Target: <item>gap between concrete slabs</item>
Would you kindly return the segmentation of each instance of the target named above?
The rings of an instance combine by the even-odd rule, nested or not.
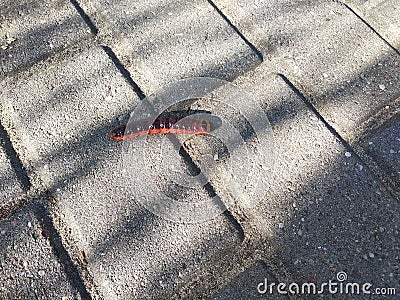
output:
[[[400,12],[397,0],[368,1],[352,0],[344,0],[343,2],[355,12],[361,18],[368,24],[376,30],[378,34],[382,35],[384,39],[400,53],[400,22],[398,16]]]
[[[400,109],[397,109],[397,113],[393,115],[393,117],[383,124],[373,132],[359,140],[356,146],[356,149],[379,177],[386,186],[399,201],[400,197],[400,165],[399,167],[400,140],[399,115]],[[398,98],[396,102],[400,103],[400,98]]]
[[[10,162],[9,157],[6,153],[7,153],[3,147],[1,147],[3,139],[4,138],[0,137],[0,207],[2,207],[8,202],[12,199],[22,194],[24,190],[24,186],[21,182],[18,173],[22,170],[15,170],[12,163]]]
[[[29,299],[33,297],[47,299],[86,299],[90,298],[80,277],[63,247],[56,231],[49,220],[46,209],[40,201],[34,201],[16,214],[0,222],[0,240],[2,246],[0,250],[0,299]]]
[[[352,142],[369,127],[369,117],[388,105],[391,106],[390,100],[400,92],[399,85],[400,56],[344,5],[330,1],[303,1],[299,2],[283,1],[259,1],[252,3],[243,3],[233,0],[216,0],[216,4],[249,41],[255,45],[264,56],[264,61],[270,65],[271,70],[285,74],[310,100],[327,122],[348,142]]]
[[[163,283],[160,283],[160,287],[162,284]],[[162,281],[161,280],[161,282],[162,282]]]
[[[139,101],[136,95],[100,47],[87,49],[61,64],[48,68],[21,82],[1,93],[6,107],[1,116],[12,126],[12,139],[16,139],[20,156],[24,163],[37,174],[42,183],[55,196],[51,210],[57,223],[62,222],[59,229],[65,240],[71,239],[76,242],[75,246],[101,294],[106,298],[135,297],[140,294],[155,297],[164,293],[198,271],[199,265],[210,264],[224,253],[241,242],[241,232],[223,215],[207,223],[188,225],[170,223],[146,211],[131,197],[133,189],[120,183],[120,163],[121,145],[109,139],[108,131],[127,115]],[[199,198],[208,197],[204,190],[198,190],[191,197]],[[157,145],[159,138],[155,137],[148,143]],[[148,183],[143,183],[138,189],[148,189]],[[72,256],[77,257],[76,251]]]
[[[231,27],[206,0],[186,1],[176,1],[172,4],[157,0],[142,2],[126,0],[111,4],[106,1],[81,1],[80,4],[99,30],[99,40],[111,48],[147,96],[160,87],[180,79],[195,76],[207,76],[230,79],[256,66],[260,61],[252,47],[246,44]]]
[[[400,288],[395,279],[398,248],[400,212],[398,205],[374,178],[364,163],[357,158],[352,150],[342,144],[308,108],[303,99],[286,85],[281,77],[269,75],[268,66],[263,64],[259,68],[234,81],[238,86],[264,100],[262,105],[273,126],[277,156],[274,167],[273,178],[264,198],[253,209],[246,212],[248,220],[256,229],[249,233],[265,232],[264,239],[262,234],[249,235],[246,224],[242,224],[247,239],[253,239],[254,252],[265,252],[257,256],[275,265],[282,261],[290,276],[276,276],[282,282],[306,282],[310,280],[320,283],[335,278],[337,272],[345,270],[353,282],[370,282],[376,286],[390,286]],[[223,170],[230,168],[223,159],[217,161],[211,183],[223,201],[229,203],[230,194],[222,193],[224,185],[215,178],[224,178]],[[223,152],[216,143],[214,148],[196,140],[186,143],[188,152],[197,164],[202,148],[217,149],[210,155]],[[278,243],[275,248],[265,249],[262,244],[270,239]],[[207,282],[225,279],[220,277],[209,277]],[[235,209],[240,209],[240,198],[238,206],[230,209],[235,216]],[[212,106],[205,100],[202,108]]]
[[[26,170],[12,144],[8,134],[0,121],[0,219],[12,214],[12,212],[17,211],[21,206],[24,201],[24,199],[27,195],[32,193],[31,188],[31,182]]]

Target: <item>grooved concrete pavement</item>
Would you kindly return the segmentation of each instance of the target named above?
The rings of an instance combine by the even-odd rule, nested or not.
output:
[[[362,1],[363,0],[347,0],[343,1],[353,9],[380,34],[394,47],[400,52],[400,22],[398,17],[399,13],[399,9],[398,2],[394,0]]]
[[[250,218],[259,218],[256,223],[259,231],[273,232],[279,245],[273,254],[265,253],[266,262],[272,255],[278,255],[291,272],[296,281],[320,283],[329,279],[334,279],[339,271],[347,272],[350,279],[356,282],[369,282],[376,286],[397,286],[396,274],[398,270],[398,250],[400,208],[398,204],[375,179],[363,161],[359,160],[352,151],[332,134],[304,102],[284,81],[281,77],[269,75],[268,70],[262,65],[255,70],[235,80],[236,85],[245,90],[251,90],[257,99],[263,99],[265,103],[260,103],[271,123],[275,139],[275,157],[272,177],[266,190],[264,198],[248,212]],[[220,167],[228,162],[223,160],[216,165],[209,180],[224,202],[229,203],[231,195],[223,192],[228,183],[222,180],[226,167]],[[206,146],[211,155],[225,151],[209,140],[205,143],[194,139],[187,145],[188,151],[197,163],[201,159],[202,149]],[[234,161],[229,163],[229,168],[240,168],[240,162]],[[243,177],[261,176],[257,173],[242,173]],[[256,160],[261,156],[248,153],[250,161]],[[245,231],[245,235],[249,234],[251,239],[259,238]],[[242,199],[238,197],[239,207]]]
[[[240,1],[219,0],[215,2],[220,5],[222,10],[252,43],[257,45],[272,69],[284,73],[303,90],[321,114],[346,140],[351,141],[368,128],[369,117],[386,105],[390,106],[392,98],[400,93],[399,74],[400,56],[382,40],[354,14],[341,3],[329,1],[256,1],[245,4]],[[386,13],[396,19],[396,9]]]
[[[386,184],[387,182],[387,187],[399,198],[400,192],[398,188],[399,184],[400,164],[399,166],[400,148],[400,130],[399,111],[397,108],[397,113],[378,129],[367,137],[363,139],[358,147],[359,151],[371,167]]]
[[[108,133],[117,123],[119,118],[124,118],[139,100],[102,48],[97,47],[87,49],[57,66],[53,66],[3,92],[2,99],[7,112],[3,118],[12,125],[15,139],[20,138],[19,145],[26,150],[20,156],[46,188],[52,192],[55,203],[53,211],[57,218],[61,218],[64,228],[77,243],[77,253],[84,253],[88,269],[103,296],[110,299],[137,298],[141,294],[156,298],[168,286],[173,287],[175,282],[181,281],[201,264],[211,261],[223,250],[241,242],[241,233],[230,220],[222,215],[213,221],[204,224],[182,225],[172,223],[151,214],[136,201],[130,187],[121,182],[122,167],[120,163],[122,152],[121,144],[109,139]],[[200,188],[186,196],[199,200],[208,198],[206,191]],[[160,139],[156,137],[149,142],[156,148]],[[135,189],[146,189],[149,183],[144,181],[141,187],[135,185]],[[135,172],[143,172],[139,167]]]
[[[0,297],[3,299],[30,299],[34,298],[39,299],[84,299],[88,297],[87,293],[82,292],[82,285],[79,281],[79,277],[71,265],[66,265],[65,257],[61,258],[64,253],[57,253],[58,249],[54,249],[53,240],[55,233],[46,221],[45,211],[40,203],[37,202],[26,207],[21,211],[15,215],[2,221],[0,225],[0,241],[2,246],[0,250],[1,255],[0,266],[1,281],[0,282]],[[65,260],[60,262],[60,258]]]
[[[17,196],[23,192],[23,189],[9,160],[3,147],[0,147],[0,189],[1,193],[0,198],[0,203],[3,203]]]
[[[8,0],[0,4],[0,124],[2,129],[0,151],[0,216],[0,253],[0,298],[15,299],[37,298],[42,299],[260,299],[297,299],[304,295],[263,294],[256,290],[260,283],[321,283],[336,279],[338,272],[346,272],[348,282],[371,283],[373,287],[393,288],[399,294],[399,252],[400,196],[398,168],[400,68],[398,12],[396,0],[380,1],[272,1],[257,0],[245,2],[239,0],[148,2],[95,0],[43,2],[33,0],[14,3]],[[230,153],[213,134],[193,137],[177,136],[187,154],[167,162],[192,174],[197,165],[209,177],[211,188],[179,188],[171,183],[169,174],[146,170],[137,156],[131,158],[136,174],[144,173],[146,180],[132,184],[123,177],[126,166],[122,164],[123,145],[109,139],[108,132],[117,125],[126,123],[130,113],[142,99],[168,83],[192,76],[213,76],[233,81],[233,86],[255,96],[261,109],[245,98],[238,107],[227,106],[218,112],[211,98],[193,102],[191,108],[213,111],[237,128],[244,140]],[[224,213],[208,221],[190,224],[170,222],[146,210],[137,195],[149,196],[156,186],[181,201],[208,201],[214,192],[226,204],[237,196],[239,200]],[[266,184],[261,196],[254,199],[227,192],[227,179],[232,178],[234,169],[245,170],[250,165],[253,173],[241,173],[233,182],[245,185],[248,192],[254,188],[257,177]],[[144,161],[149,164],[174,140],[153,136],[146,140]],[[249,122],[259,126],[267,116],[272,124],[257,132],[249,130]],[[273,134],[274,156],[270,156],[271,148],[266,147],[257,153],[257,141],[271,142]],[[352,295],[350,299],[377,299],[378,295]],[[206,160],[213,162],[211,170],[202,169]],[[257,201],[257,206],[246,207],[249,200]],[[385,295],[381,299],[396,299],[396,295]],[[326,292],[321,297],[330,299],[335,296]],[[237,160],[230,160],[237,152],[241,155]],[[145,150],[137,146],[135,154]],[[268,156],[275,158],[270,166]]]
[[[184,77],[199,76],[209,76],[221,78],[230,78],[236,76],[257,64],[259,60],[257,56],[209,4],[206,0],[168,2],[156,0],[141,2],[127,0],[121,1],[100,1],[82,1],[82,6],[87,10],[95,25],[100,31],[100,37],[106,45],[110,45],[138,84],[147,95],[164,85]]]

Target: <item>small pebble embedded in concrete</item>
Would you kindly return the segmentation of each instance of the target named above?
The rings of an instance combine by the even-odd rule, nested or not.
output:
[[[349,158],[350,157],[353,155],[349,152],[345,152],[345,156]]]

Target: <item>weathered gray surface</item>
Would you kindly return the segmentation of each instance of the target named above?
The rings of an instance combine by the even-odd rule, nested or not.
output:
[[[258,58],[250,49],[209,4],[206,0],[168,2],[157,0],[141,2],[127,0],[123,1],[82,1],[82,4],[100,31],[100,37],[104,39],[106,44],[113,48],[135,80],[148,95],[159,87],[184,77],[197,76],[212,76],[222,78],[227,78],[238,75],[258,62]]]
[[[269,292],[269,284],[274,283],[278,284],[279,282],[272,272],[268,268],[264,263],[258,262],[244,271],[232,280],[230,284],[224,287],[217,293],[208,298],[210,299],[221,300],[230,299],[234,300],[245,299],[290,299],[288,296],[280,294],[275,290],[271,295]],[[267,281],[267,287],[265,284]],[[267,292],[264,292],[265,288]]]
[[[335,278],[337,272],[342,271],[347,273],[350,282],[370,282],[375,286],[391,286],[399,289],[398,283],[395,279],[399,264],[397,259],[399,232],[400,210],[398,205],[373,178],[363,163],[344,147],[315,116],[305,106],[302,100],[293,93],[287,92],[284,97],[275,97],[281,101],[279,107],[284,107],[281,111],[267,112],[275,130],[277,156],[274,172],[275,177],[265,199],[255,208],[256,214],[261,214],[274,229],[281,242],[281,249],[276,252],[293,273],[292,277],[301,282],[315,281],[317,284]],[[259,76],[249,74],[250,84],[253,88],[260,86],[266,98],[274,90],[285,90],[279,82],[274,82],[273,86],[268,86],[260,73],[255,73]],[[276,107],[270,100],[266,105]]]
[[[165,287],[172,288],[175,283],[193,275],[199,265],[212,261],[221,252],[240,243],[240,233],[232,222],[222,215],[210,222],[192,225],[174,224],[153,215],[142,207],[134,198],[132,189],[121,181],[121,167],[122,144],[108,138],[108,131],[117,124],[116,117],[124,118],[139,100],[101,48],[91,48],[60,65],[49,69],[4,92],[2,100],[8,109],[4,117],[15,129],[14,134],[20,138],[19,145],[25,149],[23,160],[41,180],[44,186],[52,191],[57,201],[54,211],[66,228],[70,228],[79,250],[84,251],[90,272],[103,295],[111,299],[130,297],[156,297],[164,292]],[[188,196],[199,200],[209,198],[205,190],[198,190]],[[142,182],[140,186],[135,186],[134,191],[151,189],[155,182]],[[158,137],[148,140],[152,147],[157,147]]]
[[[400,131],[399,111],[397,109],[397,114],[380,127],[379,129],[368,137],[362,140],[359,146],[359,150],[362,154],[362,156],[376,173],[382,181],[388,184],[388,188],[392,191],[397,198],[400,196]]]
[[[0,37],[0,78],[3,78],[5,74],[27,65],[30,65],[41,59],[46,57],[52,53],[59,51],[84,38],[88,38],[90,34],[90,30],[85,23],[70,1],[36,1],[26,0],[17,2],[6,0],[0,4],[0,28],[1,32]]]
[[[257,70],[235,80],[238,86],[246,90],[250,89],[258,98],[265,101],[261,103],[272,124],[275,140],[276,155],[272,178],[264,199],[248,213],[255,218],[261,217],[262,221],[257,223],[261,232],[272,232],[278,239],[280,245],[275,253],[284,264],[296,281],[321,283],[330,279],[334,279],[338,271],[346,271],[350,282],[370,282],[376,287],[388,286],[398,289],[399,285],[395,278],[399,266],[397,256],[399,235],[400,209],[397,202],[386,193],[363,163],[333,135],[306,105],[279,76],[272,76],[261,65]],[[240,168],[240,163],[235,161],[230,164],[222,161],[219,165],[226,168],[214,168],[211,183],[217,192],[222,191],[226,184],[219,179],[226,178],[224,171],[229,168]],[[197,152],[193,150],[205,147],[218,150],[218,146],[202,145],[193,141],[189,148],[197,163]],[[231,195],[219,193],[224,202],[230,201]],[[249,239],[258,238],[250,233]],[[266,253],[267,260],[272,253]]]
[[[400,52],[400,20],[398,16],[400,15],[400,11],[399,4],[397,0],[380,0],[376,1],[354,0],[346,0],[342,2],[347,4],[369,24],[381,35],[394,47],[396,47]]]
[[[264,53],[265,59],[271,68],[284,73],[306,93],[324,118],[347,140],[352,141],[364,131],[369,117],[389,103],[390,99],[400,91],[399,80],[400,56],[394,51],[342,4],[330,1],[257,1],[246,3],[233,0],[215,1],[221,6],[223,11],[242,32],[252,42]]]
[[[0,299],[81,299],[85,299],[85,294],[75,285],[77,281],[75,271],[71,270],[69,265],[64,265],[59,260],[63,254],[58,249],[54,251],[53,244],[49,241],[54,238],[54,233],[50,224],[46,222],[48,217],[44,215],[45,211],[40,204],[36,203],[26,207],[17,214],[0,222]]]
[[[375,158],[379,160],[382,168],[387,170],[391,168],[394,174],[400,175],[400,162],[399,158],[400,150],[400,125],[399,120],[394,119],[380,132],[371,138],[368,142],[368,151],[375,155]]]
[[[17,196],[23,192],[23,189],[9,160],[6,154],[5,149],[1,145],[3,144],[0,137],[0,204],[4,203],[9,200]]]
[[[400,62],[398,54],[379,35],[398,48],[398,28],[396,1],[352,1],[346,2],[377,31],[372,30],[343,4],[331,1],[248,1],[228,0],[206,1],[151,2],[87,0],[78,3],[74,1],[6,3],[0,4],[0,121],[7,131],[4,138],[15,151],[10,159],[0,151],[0,204],[20,191],[2,187],[3,177],[12,179],[26,169],[33,187],[20,204],[22,210],[9,218],[0,220],[1,261],[0,297],[43,298],[87,298],[87,290],[93,298],[115,299],[146,298],[151,299],[188,298],[235,299],[260,297],[254,287],[266,276],[270,282],[322,283],[335,279],[338,272],[345,271],[349,282],[372,283],[374,287],[396,288],[399,293],[399,238],[400,208],[393,190],[398,190],[398,116],[399,74]],[[248,209],[244,197],[225,214],[208,221],[192,224],[173,223],[151,213],[141,206],[141,196],[150,197],[156,187],[183,202],[209,200],[212,193],[201,188],[181,189],[170,183],[173,175],[143,168],[143,161],[154,168],[174,164],[188,172],[189,159],[179,157],[159,165],[155,159],[173,139],[162,140],[160,136],[149,137],[143,149],[137,139],[132,144],[140,156],[129,157],[133,163],[132,179],[142,177],[143,181],[126,181],[122,155],[123,145],[108,138],[109,130],[124,122],[143,96],[135,84],[148,95],[167,83],[191,76],[216,76],[235,80],[234,84],[258,97],[261,110],[245,99],[233,114],[228,109],[220,114],[242,131],[246,143],[236,143],[234,151],[250,150],[230,163],[221,142],[209,135],[197,136],[185,142],[185,148],[198,166],[205,154],[215,168],[206,170],[214,190],[225,203],[240,193],[227,195],[225,181],[232,176],[231,169],[250,165],[253,175],[246,184],[249,191],[258,177],[268,183],[263,197],[250,199],[260,203]],[[261,156],[254,155],[257,144],[247,121],[262,124],[263,113],[271,120],[275,145],[274,168],[261,162],[270,155],[270,148],[261,148]],[[212,101],[202,100],[192,106],[197,109],[213,109]],[[56,223],[49,217],[42,203],[50,200],[50,213]],[[242,172],[233,182],[242,183],[248,174]],[[272,136],[258,133],[257,138],[264,140]],[[29,278],[30,289],[24,289],[25,277]],[[96,28],[100,29],[95,39],[89,38]],[[303,99],[290,82],[308,98]],[[41,59],[54,54],[50,60]]]

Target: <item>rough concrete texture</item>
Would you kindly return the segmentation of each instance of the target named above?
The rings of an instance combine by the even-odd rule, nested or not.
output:
[[[248,87],[258,90],[267,99],[266,110],[274,129],[276,150],[277,155],[274,170],[274,178],[264,200],[254,209],[256,214],[261,214],[274,229],[281,243],[281,249],[276,253],[294,273],[295,280],[305,282],[312,281],[318,283],[335,278],[337,272],[345,270],[350,281],[370,282],[377,286],[392,286],[398,289],[398,281],[395,279],[398,273],[398,246],[400,209],[398,205],[374,179],[363,163],[331,133],[313,113],[309,111],[303,101],[279,80],[267,85],[261,71],[248,75]],[[270,101],[271,95],[279,102]],[[277,106],[283,110],[273,110]]]
[[[4,148],[0,146],[0,205],[11,199],[17,196],[23,192],[23,189],[17,176],[11,165],[10,161],[7,156]],[[0,137],[0,145],[2,144]]]
[[[206,0],[168,2],[156,0],[141,2],[127,0],[123,1],[99,1],[81,1],[82,6],[87,10],[95,25],[99,28],[100,34],[106,44],[111,45],[134,79],[144,91],[148,95],[159,87],[184,77],[197,76],[212,76],[222,78],[230,78],[239,74],[253,66],[259,61],[256,54],[250,49],[209,4]]]
[[[111,122],[116,123],[117,119],[125,117],[138,100],[137,96],[125,81],[101,47],[97,47],[89,50],[78,49],[77,54],[68,61],[37,72],[34,76],[24,81],[24,74],[20,75],[19,81],[5,80],[1,83],[3,90],[1,96],[4,123],[17,130],[10,134],[12,140],[20,149],[21,158],[30,171],[36,174],[47,188],[55,190],[66,183],[74,175],[84,171],[88,173],[87,167],[100,162],[89,160],[89,144],[97,151],[106,151],[103,146],[109,141],[106,137],[108,132],[112,127]],[[101,135],[103,144],[93,144],[95,134]],[[88,65],[87,60],[92,63]]]
[[[394,0],[381,0],[375,1],[353,0],[346,0],[342,1],[350,7],[364,20],[369,24],[381,35],[394,47],[400,52],[400,20],[398,16],[400,15],[400,10],[398,1]]]
[[[365,125],[371,114],[389,104],[390,99],[400,91],[399,80],[400,56],[382,40],[352,12],[340,3],[328,1],[256,1],[245,3],[241,1],[220,0],[216,2],[242,33],[264,53],[264,59],[271,67],[279,72],[283,72],[307,94],[322,116],[348,141],[353,140],[365,130]]]
[[[347,272],[349,280],[357,282],[370,282],[376,287],[390,287],[399,288],[397,278],[399,269],[398,250],[400,211],[398,203],[385,192],[385,188],[377,183],[363,162],[356,157],[353,151],[345,146],[326,127],[295,92],[278,76],[271,76],[262,64],[260,67],[235,81],[240,88],[249,91],[264,102],[260,104],[269,118],[274,132],[276,156],[273,171],[273,177],[263,199],[251,209],[251,215],[262,218],[263,222],[258,221],[259,231],[273,232],[279,242],[278,249],[273,253],[265,253],[265,259],[275,256],[281,260],[297,282],[314,282],[320,284],[330,279],[334,280],[337,272],[342,271]],[[222,159],[212,171],[215,178],[224,178],[227,168],[241,168],[234,162],[225,165]],[[199,159],[195,150],[203,147],[212,148],[192,140],[188,149],[197,164]],[[211,183],[217,192],[224,189],[225,183],[211,178]],[[231,194],[218,194],[224,202],[230,201]],[[217,144],[213,149],[224,151]],[[257,239],[256,235],[248,238]],[[243,143],[242,147],[249,147]]]
[[[129,112],[139,101],[132,89],[124,80],[102,48],[90,48],[65,63],[50,68],[3,92],[2,97],[6,108],[3,117],[15,129],[13,138],[20,148],[25,150],[23,160],[41,180],[43,185],[52,191],[57,203],[52,210],[67,233],[70,228],[78,253],[84,253],[84,261],[102,295],[109,299],[135,298],[141,295],[148,298],[157,297],[187,278],[193,276],[200,265],[211,263],[222,253],[240,243],[242,237],[234,222],[222,215],[209,222],[191,225],[171,223],[148,212],[134,198],[133,191],[150,189],[155,183],[153,178],[132,188],[121,181],[121,167],[122,144],[108,138],[108,131],[117,124],[117,118],[125,118]],[[209,199],[207,192],[202,189],[188,195],[189,198]],[[158,148],[159,136],[148,140],[149,147]],[[138,168],[136,173],[144,171]]]
[[[17,205],[10,204],[0,226],[0,298],[167,299],[237,299],[258,298],[257,285],[266,277],[270,283],[314,283],[318,287],[345,271],[348,282],[371,283],[373,293],[377,287],[394,288],[399,293],[399,235],[400,211],[398,199],[398,109],[400,62],[398,48],[398,26],[396,1],[346,1],[361,18],[342,3],[327,0],[275,1],[257,0],[251,1],[229,0],[164,1],[62,0],[54,2],[45,1],[1,2],[0,7],[0,119],[2,144],[0,148],[0,193],[8,198],[29,187],[29,191]],[[210,135],[164,139],[159,135],[134,139],[130,144],[113,141],[108,136],[110,129],[127,121],[129,114],[143,98],[167,83],[192,76],[214,76],[234,80],[233,85],[255,96],[228,103],[218,112],[240,133],[241,139],[228,154],[222,140]],[[236,197],[241,199],[223,214],[199,223],[175,223],[153,214],[142,206],[143,200],[163,203],[154,192],[157,188],[184,204],[209,200],[216,193],[226,204]],[[173,183],[172,166],[192,175],[197,172],[193,162],[200,167],[211,161],[211,169],[204,170],[211,184],[206,188],[182,188]],[[377,295],[331,295],[326,292],[319,299],[376,299]],[[165,156],[163,151],[178,140],[184,141],[184,150],[174,156]],[[257,180],[266,184],[261,196],[246,198],[244,194],[254,188]],[[214,99],[204,99],[192,104],[192,108],[213,111]],[[227,192],[227,181],[246,187],[241,193]],[[19,182],[16,192],[3,177]],[[269,125],[262,121],[267,115],[272,125],[274,146]],[[122,155],[128,144],[136,155]],[[275,292],[261,297],[283,299]],[[261,108],[257,108],[249,99],[256,99]],[[249,125],[258,125],[258,131],[252,130]],[[273,158],[273,169],[268,158]]]
[[[0,79],[8,73],[24,66],[33,64],[35,62],[46,57],[50,54],[65,48],[81,39],[86,38],[90,35],[90,30],[85,23],[70,1],[35,1],[27,0],[15,2],[7,0],[0,3],[0,27],[1,31],[0,40]]]
[[[389,120],[375,132],[367,138],[363,140],[360,145],[360,151],[365,159],[377,173],[383,181],[387,183],[394,194],[398,197],[400,196],[400,151],[400,130],[399,109],[393,118]]]
[[[263,262],[257,262],[234,278],[229,285],[223,287],[219,292],[212,295],[207,299],[213,299],[217,300],[228,299],[236,300],[243,299],[284,299],[282,300],[291,299],[286,295],[268,295],[267,292],[264,293],[265,288],[268,292],[269,287],[268,284],[274,282],[279,282],[274,275]]]
[[[40,204],[35,203],[26,207],[17,214],[7,219],[1,221],[0,226],[0,299],[85,299],[88,295],[82,292],[80,288],[82,284],[73,268],[64,261],[60,262],[61,256],[65,254],[60,249],[55,250],[54,245],[50,242],[56,234],[47,221],[48,217]]]

